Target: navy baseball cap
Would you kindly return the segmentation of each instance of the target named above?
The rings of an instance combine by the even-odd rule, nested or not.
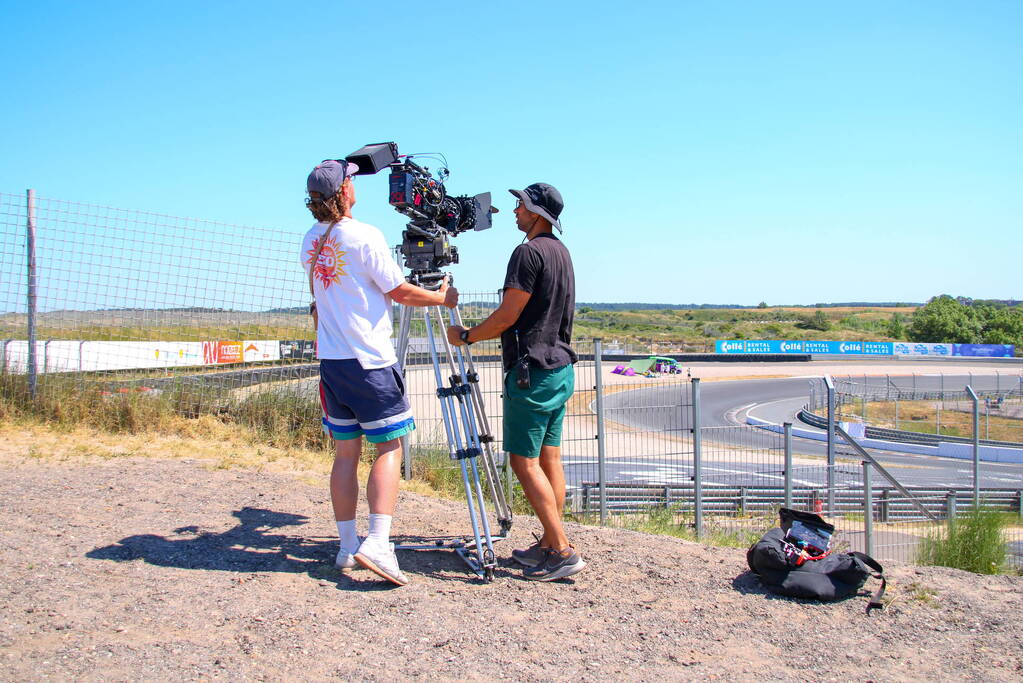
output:
[[[358,171],[359,167],[355,164],[343,159],[339,160],[324,160],[314,168],[307,178],[307,192],[318,192],[323,198],[332,197],[340,190],[345,178],[352,176]]]
[[[561,232],[564,232],[558,219],[564,207],[564,203],[560,193],[554,186],[544,183],[534,183],[522,190],[509,189],[510,193],[522,201],[526,209],[545,218]]]

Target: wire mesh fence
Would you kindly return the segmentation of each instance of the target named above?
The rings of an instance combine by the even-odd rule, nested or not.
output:
[[[157,406],[178,416],[214,414],[258,428],[269,440],[328,447],[321,430],[315,345],[297,235],[276,229],[234,225],[34,197],[32,208],[24,195],[0,194],[0,377],[5,394],[28,402],[27,376],[32,365],[39,380],[35,399],[54,411],[77,410],[97,421],[148,420]],[[972,502],[976,480],[968,467],[946,467],[925,486],[897,488],[875,472],[872,486],[866,488],[861,455],[838,439],[832,468],[822,456],[795,450],[786,434],[750,425],[711,426],[700,414],[698,383],[667,368],[630,378],[604,357],[624,349],[576,339],[575,393],[567,407],[562,446],[568,493],[567,511],[583,519],[745,544],[776,523],[778,506],[823,512],[838,523],[840,543],[857,550],[872,550],[879,559],[913,560],[924,540]],[[952,438],[953,417],[964,412],[964,386],[971,385],[980,396],[985,440],[1020,441],[1023,376],[1000,374],[969,376],[844,377],[836,379],[835,422],[866,421],[881,428]],[[405,381],[418,428],[410,438],[410,463],[454,471],[437,397],[438,382],[429,351],[426,323],[417,311],[410,326]],[[502,443],[502,370],[497,340],[472,345],[483,403],[496,444]],[[1006,532],[1011,561],[1020,564],[1020,491],[991,480],[982,486],[985,504],[1017,516]],[[499,305],[498,292],[462,292],[460,310],[465,325],[477,324]],[[826,417],[827,397],[823,381],[810,390],[806,411]],[[30,307],[29,246],[35,251],[34,305]],[[444,333],[438,322],[430,322],[437,339]]]
[[[970,386],[980,399],[978,410],[980,437],[983,441],[1017,443],[1023,443],[1023,373],[996,372],[992,374],[965,373],[867,377],[855,376],[835,378],[837,419],[866,423],[877,429],[887,429],[923,435],[932,435],[954,441],[973,437],[973,402],[965,387]],[[826,392],[819,388],[811,393],[808,409],[819,413],[826,410]]]

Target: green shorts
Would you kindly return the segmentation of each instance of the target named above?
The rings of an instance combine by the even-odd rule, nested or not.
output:
[[[504,384],[503,407],[503,445],[505,451],[528,458],[539,458],[541,446],[560,446],[565,405],[574,391],[574,370],[571,364],[560,368],[550,370],[530,368],[530,389],[521,389],[517,386],[513,372],[506,373]]]

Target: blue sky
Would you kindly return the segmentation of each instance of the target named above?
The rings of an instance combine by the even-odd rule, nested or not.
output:
[[[1019,261],[1023,240],[1023,2],[780,3],[756,2],[371,3],[187,2],[1,3],[6,39],[0,45],[0,82],[6,97],[0,112],[0,192],[18,193],[32,187],[42,196],[278,229],[299,239],[311,222],[302,202],[305,175],[319,159],[344,155],[366,143],[394,139],[403,153],[443,151],[451,166],[450,193],[495,192],[495,229],[457,237],[463,260],[453,271],[461,289],[498,289],[508,254],[519,241],[506,189],[545,180],[565,195],[564,239],[574,254],[578,301],[769,304],[857,301],[922,301],[939,293],[985,298],[1023,298]],[[399,242],[403,219],[387,205],[386,174],[358,179],[357,217],[380,227],[391,242]]]

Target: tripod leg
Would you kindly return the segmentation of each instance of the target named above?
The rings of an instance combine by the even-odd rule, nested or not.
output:
[[[399,363],[403,373],[405,373],[409,342],[409,337],[412,314],[412,308],[407,306],[401,306],[399,310],[399,323],[396,352]],[[401,436],[403,479],[408,480],[412,479],[412,457],[410,439],[408,434]]]
[[[498,520],[502,528],[502,535],[506,535],[510,530],[512,523],[512,515],[507,496],[497,469],[493,445],[494,441],[493,433],[486,414],[482,393],[479,386],[479,377],[471,350],[468,346],[456,347],[461,373],[470,388],[470,396],[476,418],[481,426],[482,433],[480,437],[484,465],[491,494]],[[451,323],[458,326],[464,326],[460,310],[457,306],[449,312]],[[504,467],[507,471],[507,460]]]
[[[484,452],[482,448],[473,410],[470,404],[472,400],[471,388],[465,377],[464,366],[459,357],[459,364],[456,368],[455,356],[445,334],[441,336],[449,366],[451,387],[455,394],[461,414],[468,450],[473,455],[470,463],[473,491],[467,490],[467,494],[475,498],[484,530],[485,549],[478,545],[477,550],[481,562],[486,564],[494,562],[493,540],[486,508],[486,501],[482,489],[476,457]],[[443,315],[438,307],[437,316],[439,321],[443,322]]]
[[[412,314],[412,308],[408,306],[401,306],[399,312],[399,324],[396,351],[397,358],[400,365],[404,369],[406,365],[409,342],[410,329]]]
[[[458,412],[462,413],[462,424],[465,425],[464,397],[455,386],[445,387],[441,376],[439,355],[437,349],[430,309],[424,307],[424,318],[438,393],[441,400],[442,414],[449,446],[450,457],[459,461],[477,555],[478,571],[483,572],[489,577],[492,573],[491,569],[497,563],[493,559],[493,549],[485,507],[481,507],[477,515],[477,505],[482,502],[473,492],[479,489],[478,476],[473,459],[475,456],[474,445],[471,441],[463,448],[462,435],[459,429]],[[480,520],[482,522],[486,536],[486,546],[490,553],[484,553],[484,541],[480,532]],[[450,349],[447,345],[446,335],[441,334],[442,338],[450,360]],[[456,410],[453,404],[453,399],[459,399],[460,410]],[[443,330],[443,318],[438,312],[437,321]],[[476,482],[475,486],[470,484],[470,470]],[[466,459],[472,463],[472,467],[467,467]]]

